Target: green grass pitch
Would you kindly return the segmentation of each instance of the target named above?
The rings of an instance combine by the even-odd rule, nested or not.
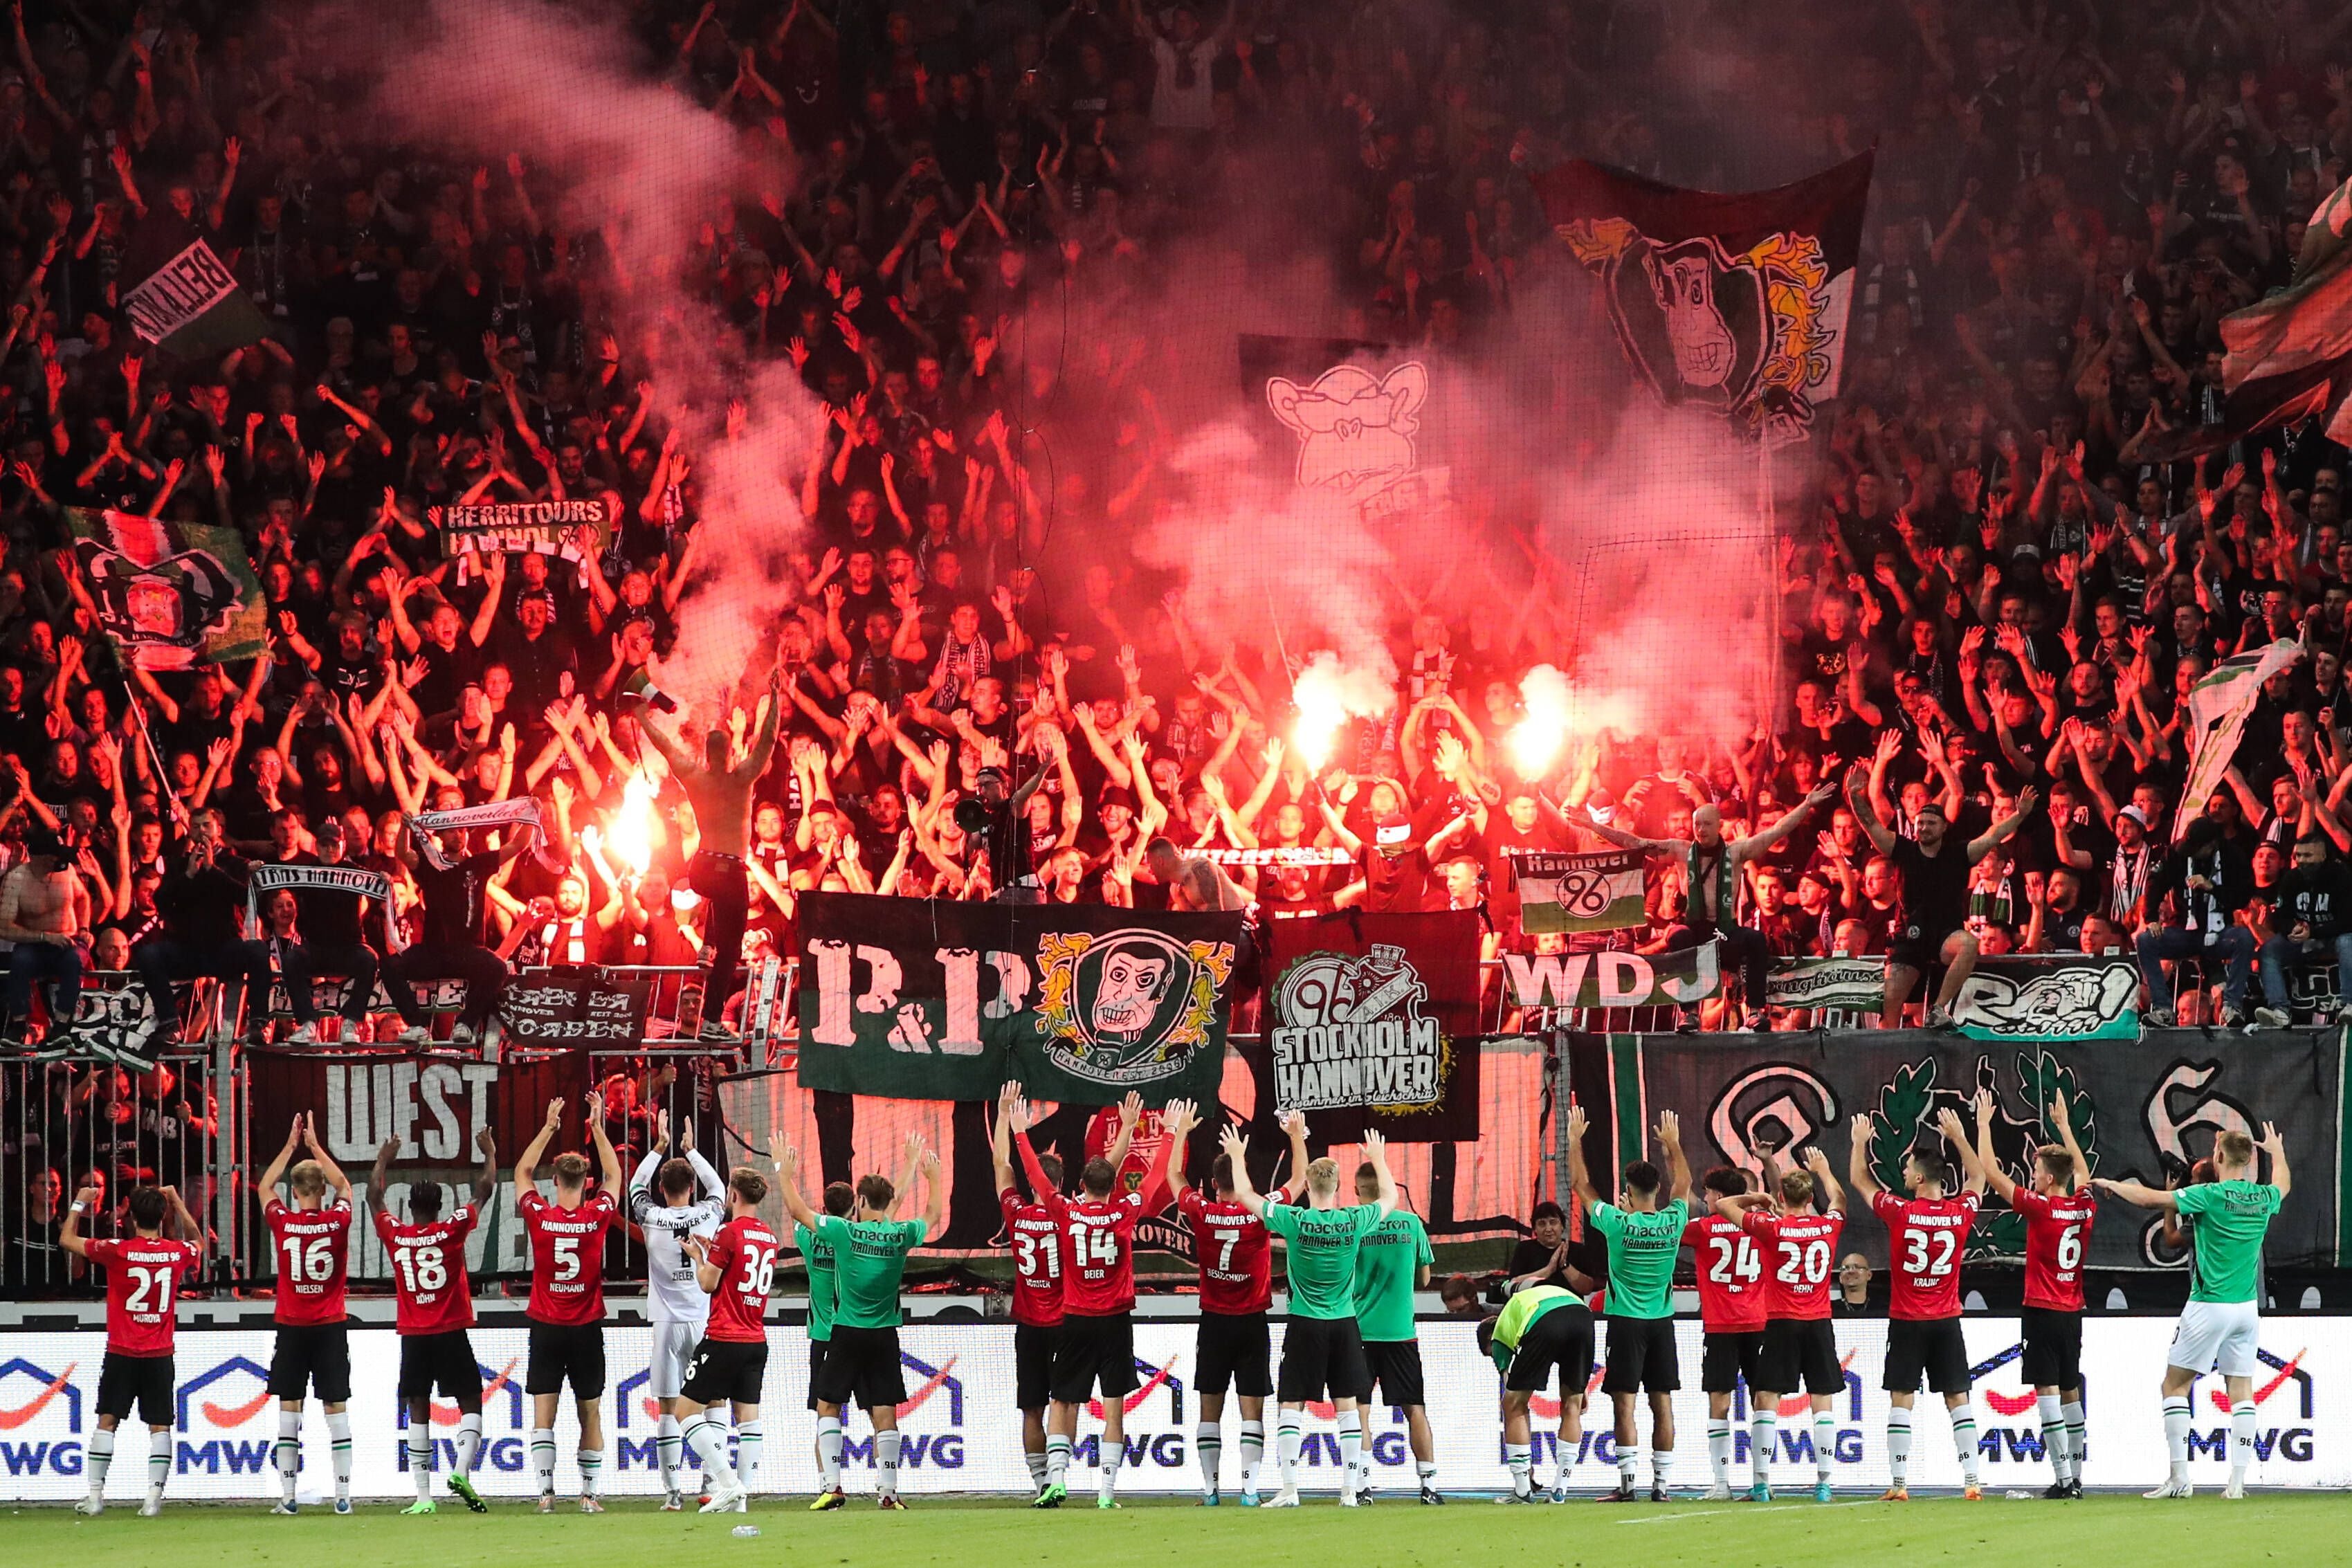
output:
[[[1845,1499],[1837,1503],[1568,1505],[1506,1509],[1467,1495],[1439,1510],[1398,1498],[1353,1512],[1323,1499],[1293,1512],[1198,1508],[1188,1499],[1129,1499],[1118,1513],[1099,1513],[1083,1492],[1060,1512],[1036,1514],[1013,1500],[914,1499],[908,1513],[883,1515],[863,1496],[839,1513],[808,1514],[804,1499],[756,1499],[751,1515],[660,1514],[651,1501],[614,1501],[605,1516],[538,1515],[527,1504],[501,1503],[477,1518],[449,1498],[433,1518],[400,1518],[396,1504],[367,1503],[348,1518],[311,1506],[293,1519],[267,1516],[264,1507],[172,1503],[157,1520],[138,1518],[135,1502],[86,1521],[61,1506],[16,1507],[0,1536],[0,1563],[23,1564],[136,1563],[141,1568],[219,1568],[219,1564],[395,1568],[604,1568],[690,1559],[703,1564],[791,1563],[796,1568],[912,1568],[1148,1563],[1158,1568],[1318,1568],[1376,1562],[1383,1568],[1518,1563],[1531,1568],[1713,1568],[1831,1563],[1952,1562],[1969,1565],[2197,1562],[2316,1563],[2340,1560],[2349,1507],[2342,1494],[2266,1494],[2231,1503],[2210,1492],[2182,1503],[2098,1495],[2074,1503],[1924,1497],[1903,1506]],[[758,1539],[735,1539],[730,1531],[742,1522],[760,1528]]]

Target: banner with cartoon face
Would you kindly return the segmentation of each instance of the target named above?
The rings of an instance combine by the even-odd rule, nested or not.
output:
[[[261,589],[236,530],[213,525],[172,522],[120,512],[66,509],[76,560],[86,575],[100,624],[122,653],[145,669],[175,669],[251,659],[266,649],[268,628]]]
[[[1633,1130],[1654,1126],[1662,1110],[1678,1113],[1693,1168],[1726,1163],[1761,1173],[1761,1149],[1821,1147],[1842,1183],[1847,1178],[1853,1118],[1870,1116],[1865,1158],[1880,1184],[1902,1191],[1904,1156],[1913,1149],[1948,1152],[1935,1125],[1942,1110],[1956,1110],[1973,1136],[1977,1093],[1991,1094],[1993,1154],[2013,1179],[2031,1184],[2035,1146],[2056,1140],[2048,1108],[2061,1099],[2095,1174],[2159,1186],[2184,1180],[2222,1131],[2278,1127],[2296,1179],[2284,1208],[2272,1223],[2265,1257],[2273,1267],[2336,1264],[2341,1219],[2336,1182],[2312,1176],[2339,1169],[2344,1152],[2344,1033],[2335,1028],[2284,1030],[2219,1039],[2198,1030],[2149,1031],[2137,1038],[2064,1043],[1985,1041],[1910,1031],[1766,1036],[1735,1052],[1701,1036],[1612,1036],[1609,1090],[1621,1161],[1633,1159]],[[2164,1240],[2161,1213],[2102,1200],[2091,1237],[2087,1266],[2095,1269],[2184,1268],[2188,1253]],[[2022,1256],[2023,1219],[1990,1197],[1969,1241],[1969,1259],[2015,1261]],[[1886,1232],[1849,1200],[1846,1244],[1884,1268]]]
[[[925,902],[848,894],[811,894],[802,900],[801,1080],[806,1087],[903,1098],[990,1100],[1006,1078],[1018,1079],[1034,1098],[1085,1104],[1113,1103],[1133,1089],[1155,1106],[1175,1097],[1202,1099],[1213,1091],[1223,1052],[1244,919],[1238,914],[1161,914],[1097,906],[1025,906]]]

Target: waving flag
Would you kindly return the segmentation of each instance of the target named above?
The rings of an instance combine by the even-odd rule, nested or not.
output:
[[[67,509],[76,560],[86,580],[100,624],[126,656],[149,670],[189,668],[201,663],[226,663],[252,658],[266,649],[268,623],[260,587],[236,530],[210,524],[185,524],[120,512]]]
[[[1804,181],[1760,193],[1722,194],[1681,189],[1596,163],[1574,160],[1540,174],[1534,182],[1549,220],[1575,256],[1597,275],[1626,358],[1664,404],[1714,411],[1768,445],[1801,439],[1811,428],[1816,403],[1835,396],[1874,154],[1867,153]]]

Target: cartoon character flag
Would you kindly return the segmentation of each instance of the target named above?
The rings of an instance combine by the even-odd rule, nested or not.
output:
[[[1623,171],[1580,161],[1557,165],[1533,180],[1558,235],[1601,282],[1607,311],[1629,363],[1664,404],[1717,413],[1744,434],[1773,445],[1804,438],[1818,404],[1836,395],[1874,153],[1867,153],[1805,181],[1761,193],[1721,194],[1674,188]]]
[[[261,589],[236,531],[226,527],[177,523],[121,512],[67,509],[74,551],[95,616],[121,650],[144,669],[174,669],[254,658],[266,648],[268,624]]]

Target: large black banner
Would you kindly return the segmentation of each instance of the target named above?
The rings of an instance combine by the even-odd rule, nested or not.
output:
[[[961,903],[814,892],[803,897],[800,1080],[807,1088],[908,1099],[987,1101],[1013,1077],[1035,1098],[1076,1104],[1111,1104],[1135,1089],[1155,1105],[1179,1096],[1213,1103],[1227,1037],[1234,973],[1244,926],[1240,913],[1151,913],[1096,905],[1039,906]]]
[[[1996,1097],[1995,1153],[2013,1177],[2028,1179],[2032,1148],[2053,1138],[2046,1109],[2062,1093],[2095,1174],[2159,1184],[2207,1154],[2219,1132],[2277,1124],[2297,1180],[2270,1234],[2270,1261],[2334,1265],[2337,1253],[2345,1055],[2341,1030],[2305,1029],[2218,1037],[2193,1030],[2152,1031],[2137,1041],[1990,1042],[1915,1032],[1723,1037],[1671,1035],[1612,1036],[1611,1083],[1620,1155],[1629,1158],[1633,1129],[1652,1127],[1661,1110],[1677,1111],[1694,1167],[1727,1163],[1759,1171],[1758,1142],[1822,1147],[1842,1182],[1847,1171],[1850,1119],[1865,1111],[1874,1119],[1869,1154],[1877,1181],[1899,1191],[1901,1158],[1913,1146],[1942,1148],[1934,1122],[1945,1108],[1958,1110],[1973,1132],[1970,1101],[1980,1088]],[[2173,1267],[2185,1260],[2161,1245],[2158,1213],[2103,1202],[2088,1255],[2091,1268]],[[2009,1258],[2021,1253],[2023,1222],[1990,1198],[1971,1240],[1970,1258]],[[1847,1231],[1855,1247],[1884,1266],[1885,1230],[1858,1214]]]
[[[1460,1142],[1478,1137],[1479,1090],[1477,1023],[1480,919],[1475,911],[1368,915],[1344,910],[1324,919],[1276,921],[1270,944],[1263,1038],[1240,1047],[1255,1076],[1260,1103],[1308,1112],[1320,1136],[1352,1142],[1369,1127],[1397,1142]]]

